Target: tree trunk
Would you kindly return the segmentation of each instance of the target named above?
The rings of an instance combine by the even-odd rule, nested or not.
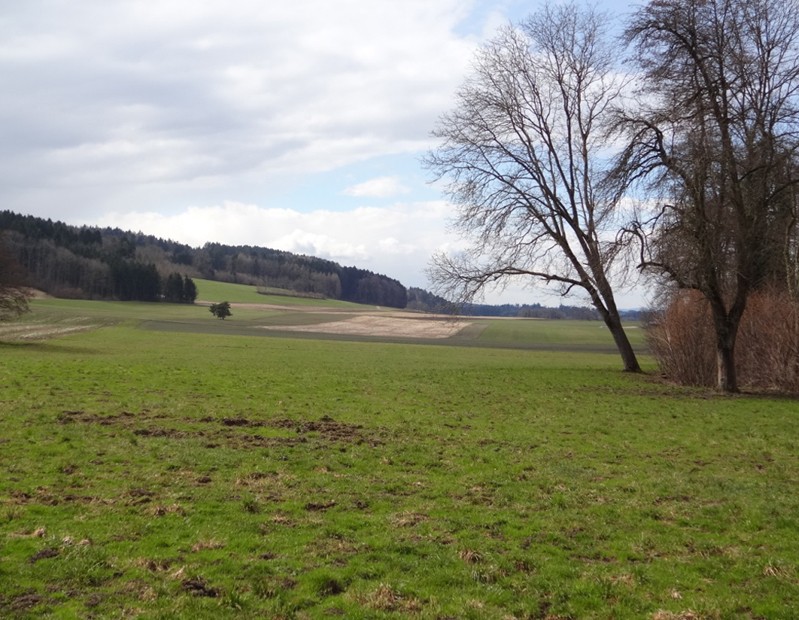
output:
[[[641,372],[641,369],[632,346],[622,325],[620,317],[616,314],[607,313],[603,319],[614,339],[617,348],[622,358],[625,372]]]
[[[734,342],[732,343],[717,334],[717,344],[716,348],[717,366],[717,388],[722,391],[729,393],[736,393],[739,391],[737,383],[737,375],[734,357]]]
[[[716,342],[717,378],[717,389],[729,393],[735,393],[739,392],[735,358],[735,346],[746,297],[739,292],[738,298],[729,312],[725,312],[723,305],[718,298],[711,300],[711,306]]]
[[[642,372],[635,353],[627,335],[622,325],[621,319],[610,284],[608,282],[601,262],[597,256],[592,264],[594,275],[597,281],[597,287],[586,286],[594,306],[599,313],[613,337],[618,351],[622,358],[625,372],[631,372],[638,373]],[[588,280],[587,275],[584,280]]]

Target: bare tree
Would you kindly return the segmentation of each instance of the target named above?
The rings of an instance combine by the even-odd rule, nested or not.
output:
[[[470,244],[469,250],[456,255],[439,254],[433,260],[429,275],[438,293],[461,302],[470,301],[488,286],[519,276],[558,286],[561,295],[582,288],[612,334],[627,371],[641,370],[621,322],[611,282],[613,268],[620,263],[621,247],[615,243],[617,203],[604,196],[599,188],[608,151],[606,129],[611,107],[625,87],[625,80],[614,68],[614,51],[604,33],[607,16],[572,4],[546,6],[516,26],[508,26],[477,53],[472,73],[458,92],[456,108],[442,118],[433,133],[442,142],[425,160],[439,180],[448,180],[447,193],[458,209],[453,225]]]
[[[710,304],[715,332],[718,389],[738,391],[734,352],[738,330],[750,294],[761,287],[791,277],[790,256],[795,243],[796,189],[799,173],[796,163],[799,123],[797,96],[799,92],[799,8],[795,0],[653,0],[634,15],[626,31],[627,42],[634,45],[635,60],[643,76],[642,94],[649,105],[621,118],[630,139],[616,170],[618,185],[625,190],[638,180],[659,193],[658,206],[649,218],[641,218],[629,229],[641,242],[640,266],[668,276],[679,288],[698,289]]]

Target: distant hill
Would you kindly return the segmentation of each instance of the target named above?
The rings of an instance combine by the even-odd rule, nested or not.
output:
[[[164,298],[167,282],[176,275],[283,289],[335,299],[404,309],[407,303],[407,290],[399,281],[380,274],[318,258],[256,246],[231,246],[210,242],[198,248],[148,235],[110,228],[78,227],[61,222],[0,210],[0,232],[8,249],[26,271],[26,284],[58,297],[155,301]]]

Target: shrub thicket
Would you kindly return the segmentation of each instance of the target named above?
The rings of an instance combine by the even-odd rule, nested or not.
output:
[[[799,393],[799,300],[782,291],[762,291],[752,295],[741,322],[736,347],[736,363],[739,383],[741,387]],[[670,379],[685,385],[713,386],[716,382],[715,341],[711,315],[708,302],[697,291],[679,291],[671,297],[664,310],[655,314],[647,326],[647,338],[651,349],[663,373]]]

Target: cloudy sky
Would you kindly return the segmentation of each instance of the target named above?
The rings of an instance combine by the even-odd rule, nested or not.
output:
[[[35,0],[19,0],[0,8],[0,75],[4,92],[0,102],[0,208],[71,223],[120,227],[200,246],[208,241],[266,246],[323,257],[390,275],[408,286],[427,286],[424,270],[432,253],[458,244],[446,225],[452,211],[419,162],[432,145],[430,133],[440,115],[452,107],[454,92],[465,76],[475,49],[508,20],[518,20],[536,5],[524,0]],[[488,296],[488,301],[559,303],[559,299],[513,289]],[[622,298],[628,307],[641,302],[635,290]],[[607,1],[599,6],[620,13],[619,3]]]

